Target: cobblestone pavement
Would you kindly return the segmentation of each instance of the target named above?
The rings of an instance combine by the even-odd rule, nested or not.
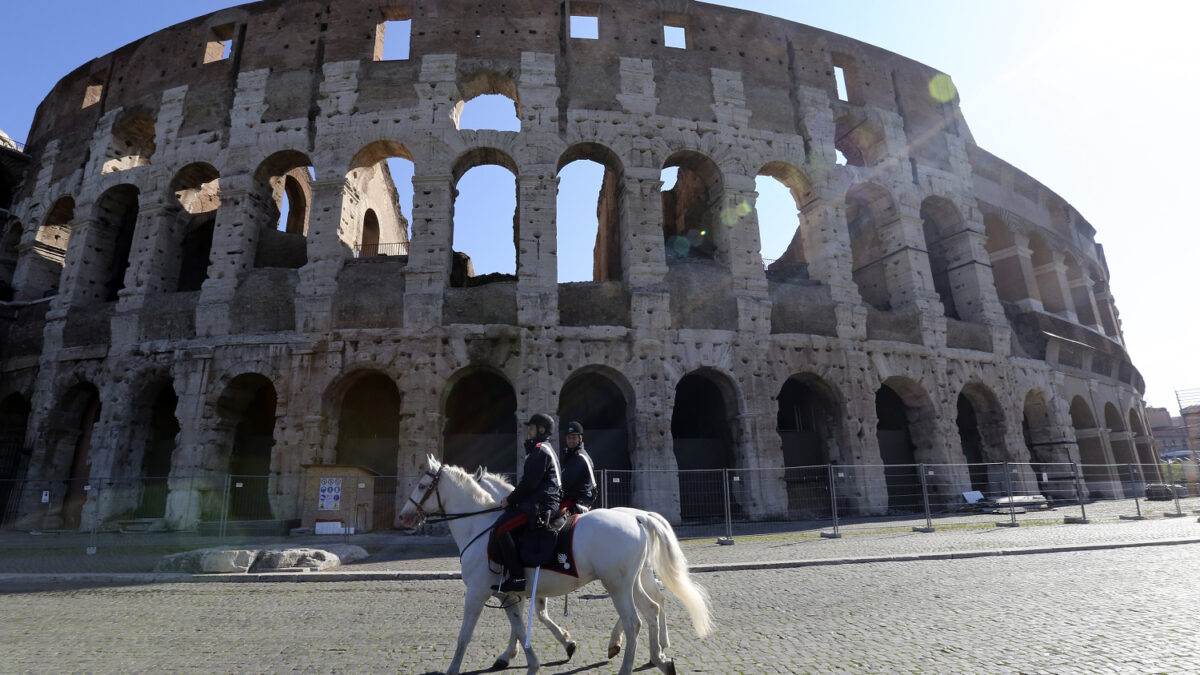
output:
[[[1195,607],[1200,606],[1200,585],[1194,584],[1200,546],[1188,545],[954,560],[937,560],[697,574],[714,598],[717,631],[703,642],[695,637],[677,601],[669,602],[673,649],[681,673],[1200,673]],[[0,673],[84,672],[380,672],[435,673],[448,665],[461,616],[462,587],[459,581],[266,584],[203,583],[83,587],[0,585]],[[569,663],[544,629],[535,627],[534,646],[546,665],[542,673],[610,673],[616,666],[604,659],[604,647],[616,612],[594,583],[572,597],[569,618],[561,619],[561,601],[553,600],[551,609],[580,643],[579,651]],[[486,609],[464,663],[467,670],[487,668],[502,649],[508,626],[501,612]],[[638,648],[638,663],[647,656],[644,633]],[[519,654],[510,673],[523,672],[524,658]]]

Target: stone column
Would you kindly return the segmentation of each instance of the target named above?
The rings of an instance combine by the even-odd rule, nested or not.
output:
[[[680,516],[680,498],[677,472],[678,468],[674,452],[671,424],[674,400],[674,382],[669,380],[665,363],[667,358],[662,344],[659,340],[645,339],[634,344],[637,371],[630,374],[631,383],[637,393],[637,401],[634,413],[634,427],[630,435],[633,444],[630,455],[632,468],[635,473],[633,505],[660,513],[673,523],[678,523]]]
[[[621,223],[623,273],[631,293],[631,313],[633,326],[637,331],[648,334],[656,334],[670,327],[670,314],[669,295],[665,286],[667,269],[662,224],[661,171],[645,167],[627,167],[625,171],[625,185]]]
[[[299,271],[299,281],[295,306],[297,329],[302,332],[319,333],[333,329],[333,301],[337,291],[337,277],[347,258],[353,257],[352,247],[357,223],[345,222],[343,215],[343,205],[347,190],[346,180],[340,176],[311,183],[311,204],[307,237],[307,262]]]
[[[1080,323],[1087,326],[1100,333],[1104,332],[1100,325],[1099,314],[1096,299],[1093,293],[1091,281],[1086,272],[1081,272],[1080,277],[1069,281],[1071,289],[1071,295]]]
[[[182,239],[179,226],[182,210],[176,206],[153,204],[142,207],[139,211],[134,236],[134,246],[130,254],[130,265],[125,278],[125,286],[119,293],[118,311],[136,311],[144,305],[147,295],[174,292],[177,288],[181,254],[180,247]]]
[[[1021,232],[1013,232],[1014,245],[991,253],[990,258],[996,285],[1005,287],[1004,295],[1012,299],[1020,310],[1027,311],[1044,311],[1043,305],[1038,290],[1034,268],[1032,262],[1032,251],[1029,247],[1029,236]]]
[[[725,189],[722,199],[721,219],[727,242],[721,245],[729,250],[728,261],[733,283],[733,292],[737,303],[739,332],[770,334],[771,305],[766,277],[761,255],[761,239],[755,206],[757,195],[754,179],[750,177],[726,175],[725,180]]]
[[[1056,314],[1073,323],[1077,322],[1077,316],[1068,303],[1070,296],[1070,290],[1067,284],[1064,257],[1061,252],[1051,252],[1052,261],[1035,268],[1035,274],[1037,279],[1043,305],[1046,312]]]
[[[804,207],[802,215],[802,226],[804,230],[804,242],[810,277],[829,286],[837,320],[838,337],[849,339],[864,339],[866,335],[866,309],[856,284],[853,279],[853,263],[844,203],[830,187],[818,189],[818,198]]]
[[[556,216],[556,205],[558,181],[552,165],[522,167],[522,175],[517,176],[518,203],[517,278],[517,299],[518,325],[534,329],[558,325],[557,286],[557,252],[558,242]]]
[[[111,260],[116,232],[107,223],[92,219],[78,219],[71,224],[71,235],[68,246],[60,291],[54,303],[57,308],[85,306],[104,302],[107,291],[106,287],[109,271],[103,263]]]
[[[253,176],[248,173],[221,177],[221,204],[217,212],[207,277],[201,288],[196,317],[196,332],[201,338],[228,335],[231,328],[230,305],[242,280],[254,266],[260,226],[255,214],[270,210],[269,195],[258,194]]]
[[[409,260],[405,274],[404,325],[407,329],[420,330],[441,326],[444,294],[450,274],[452,245],[451,218],[454,191],[451,176],[447,174],[419,174],[413,177],[414,193],[412,229],[413,234],[409,249]],[[417,172],[421,170],[422,164],[417,164]]]

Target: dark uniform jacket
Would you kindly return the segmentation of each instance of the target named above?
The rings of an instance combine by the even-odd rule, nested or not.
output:
[[[539,439],[533,439],[525,441],[526,455],[521,480],[508,497],[508,503],[531,516],[539,512],[550,510],[557,511],[562,498],[560,466],[557,454],[549,442],[547,437]]]
[[[598,496],[592,461],[581,442],[578,448],[573,450],[569,448],[565,449],[562,461],[562,476],[563,498],[564,503],[592,508]]]

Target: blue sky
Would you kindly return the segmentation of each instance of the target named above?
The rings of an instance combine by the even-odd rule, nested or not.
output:
[[[1200,360],[1194,355],[1200,320],[1189,302],[1200,244],[1190,197],[1196,186],[1195,158],[1200,158],[1200,136],[1191,127],[1200,99],[1200,45],[1193,34],[1200,6],[1183,1],[1149,0],[1133,3],[1110,0],[723,0],[720,4],[776,15],[853,37],[949,72],[958,87],[965,117],[979,145],[1023,170],[1063,196],[1091,222],[1106,253],[1129,351],[1147,381],[1147,403],[1174,408],[1175,389],[1200,388]],[[88,60],[173,23],[239,3],[219,0],[41,0],[2,0],[5,34],[0,46],[4,95],[0,97],[0,129],[24,141],[37,104],[57,80]],[[591,263],[563,263],[565,274]],[[494,247],[482,245],[479,257]]]

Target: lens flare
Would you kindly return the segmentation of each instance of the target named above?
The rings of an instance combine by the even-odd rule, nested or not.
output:
[[[743,201],[722,211],[721,216],[721,220],[724,225],[730,226],[735,224],[750,213],[752,209],[748,201],[744,200]]]
[[[945,103],[951,101],[956,95],[956,88],[950,76],[940,73],[932,78],[929,84],[929,91],[932,98],[940,103]]]

